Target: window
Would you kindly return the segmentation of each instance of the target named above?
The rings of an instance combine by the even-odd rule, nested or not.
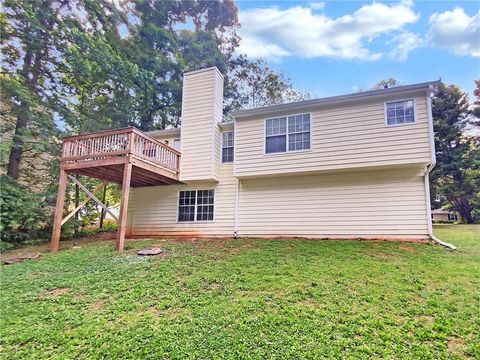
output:
[[[234,158],[234,133],[233,131],[229,131],[227,132],[223,132],[222,135],[222,162],[224,163],[228,162],[232,162]]]
[[[303,115],[298,115],[268,119],[266,119],[265,126],[266,126],[265,133],[265,154],[291,151],[306,150],[310,149],[310,114],[301,114]]]
[[[180,139],[174,139],[173,142],[173,146],[176,150],[180,151],[181,147],[181,144]]]
[[[386,112],[386,119],[387,125],[398,125],[403,124],[414,123],[415,121],[414,100],[406,100],[404,101],[388,102],[385,104]]]
[[[451,222],[457,221],[457,217],[456,214],[452,213],[449,213],[448,216],[448,221],[452,221]]]
[[[180,191],[179,198],[178,221],[194,221],[195,219],[196,192],[197,191]]]
[[[180,191],[179,194],[178,219],[179,222],[208,221],[212,221],[214,213],[214,190],[193,190],[191,191]]]
[[[197,206],[196,221],[204,221],[213,220],[214,208],[214,190],[197,190]]]

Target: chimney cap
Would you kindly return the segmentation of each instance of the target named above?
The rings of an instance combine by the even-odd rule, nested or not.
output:
[[[216,66],[212,66],[214,67],[209,67],[197,70],[189,71],[184,73],[183,75],[184,77],[188,75],[197,74],[202,72],[215,71],[223,78],[225,77],[223,75]]]

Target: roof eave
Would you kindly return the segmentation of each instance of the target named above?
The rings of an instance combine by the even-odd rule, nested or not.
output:
[[[244,118],[249,118],[254,116],[285,111],[293,111],[300,108],[307,108],[329,104],[346,102],[368,98],[404,92],[409,92],[423,89],[427,90],[440,84],[440,80],[433,81],[395,87],[384,89],[380,89],[361,92],[335,96],[320,98],[270,106],[260,108],[236,111],[232,113],[236,120]]]
[[[159,137],[173,135],[179,135],[180,133],[180,128],[171,128],[173,129],[155,130],[147,132],[146,131],[147,134],[153,137]]]

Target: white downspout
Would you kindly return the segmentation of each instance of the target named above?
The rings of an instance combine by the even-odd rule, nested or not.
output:
[[[236,152],[237,146],[237,133],[236,118],[234,121],[234,138],[233,136],[234,145],[233,172],[233,177],[234,175],[236,181],[235,188],[235,197],[234,220],[234,227],[233,238],[237,240],[238,234],[238,226],[239,208],[240,186],[240,181],[236,174],[236,164],[237,156]]]
[[[433,227],[431,213],[430,191],[429,182],[429,175],[431,171],[436,165],[436,158],[434,138],[433,127],[433,121],[431,99],[431,94],[434,87],[430,86],[426,96],[429,130],[429,135],[431,155],[431,163],[427,166],[424,177],[425,193],[428,227],[428,233],[430,238],[434,241],[440,245],[448,248],[453,250],[457,250],[455,246],[449,243],[444,242],[437,238],[436,237],[433,232]]]
[[[237,239],[238,235],[238,224],[239,206],[240,186],[240,181],[237,177],[236,179],[236,189],[235,200],[234,219],[234,233],[233,235],[234,239]]]

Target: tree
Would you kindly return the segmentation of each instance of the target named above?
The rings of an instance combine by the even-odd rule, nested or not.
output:
[[[62,94],[59,90],[58,68],[63,51],[67,46],[69,39],[69,30],[75,28],[97,35],[103,33],[108,21],[115,12],[112,4],[107,1],[81,0],[74,1],[64,0],[37,0],[23,1],[5,0],[3,6],[4,12],[1,19],[2,40],[1,45],[5,60],[2,64],[2,102],[6,103],[14,120],[13,137],[7,167],[7,175],[18,180],[20,163],[27,143],[43,150],[47,149],[56,130],[52,114]]]
[[[226,98],[226,111],[235,110],[241,108],[253,108],[291,102],[304,100],[310,98],[310,94],[301,92],[295,89],[290,79],[283,74],[275,71],[270,68],[264,60],[260,59],[253,61],[248,60],[245,56],[240,56],[232,62],[231,70],[228,75],[227,94],[230,94]]]
[[[480,126],[480,80],[475,80],[475,83],[476,87],[474,91],[475,100],[473,106],[473,115],[477,118],[472,120],[473,124],[477,126]]]
[[[129,36],[125,39],[123,50],[127,59],[142,71],[134,78],[128,91],[131,100],[128,116],[130,122],[143,130],[161,129],[179,125],[181,112],[182,77],[184,72],[206,66],[216,66],[225,74],[229,59],[238,43],[236,32],[238,25],[238,10],[233,0],[219,1],[200,1],[183,0],[179,1],[138,1],[133,4],[133,9],[129,14],[135,18],[129,27]],[[185,25],[190,20],[194,25],[194,30],[185,29]]]
[[[394,78],[389,78],[387,79],[383,79],[379,81],[372,86],[372,89],[381,89],[388,88],[397,87],[402,85],[403,84],[396,79]]]
[[[441,194],[447,199],[447,205],[458,212],[463,222],[472,224],[479,209],[475,209],[479,197],[480,153],[479,139],[477,137],[465,135],[465,130],[469,124],[469,107],[468,96],[456,86],[442,84],[436,89],[432,102],[432,111],[434,126],[437,164],[432,173],[432,194]],[[442,205],[433,203],[433,206]],[[431,198],[434,202],[435,195]]]

